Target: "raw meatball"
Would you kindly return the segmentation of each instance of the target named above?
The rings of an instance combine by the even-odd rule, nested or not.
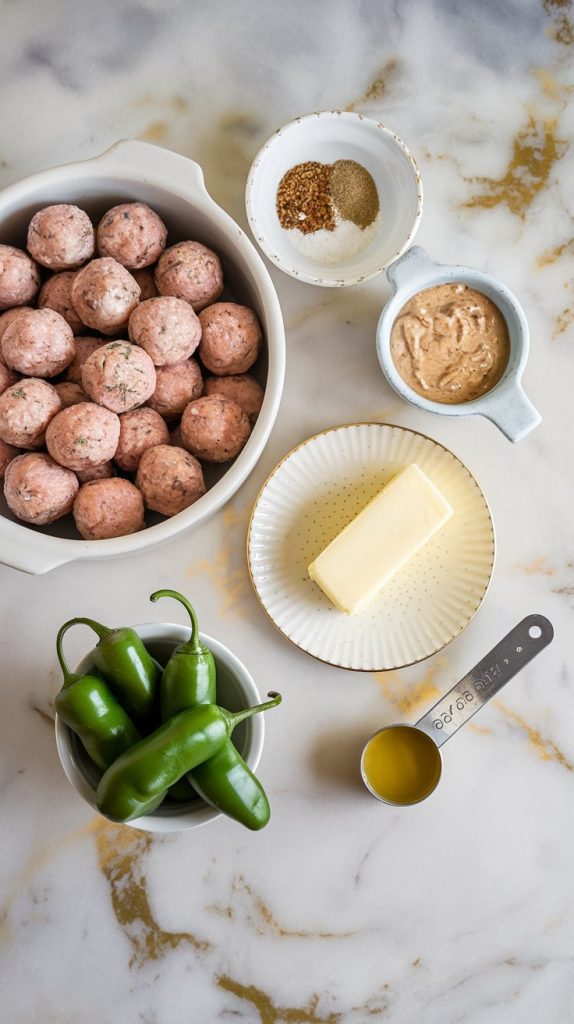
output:
[[[76,275],[72,288],[72,300],[74,308],[84,324],[107,335],[115,334],[126,325],[131,313],[138,303],[140,294],[139,286],[132,276],[120,263],[109,257],[93,260]]]
[[[219,257],[202,243],[193,241],[183,241],[165,250],[159,260],[155,273],[155,282],[160,294],[176,296],[188,302],[196,312],[217,300],[223,289],[223,273]]]
[[[200,314],[202,336],[199,348],[199,355],[204,365],[216,375],[232,375],[241,374],[248,370],[256,360],[260,350],[262,338],[261,328],[254,312],[247,307],[232,302],[223,302],[211,305]]]
[[[7,366],[29,376],[40,377],[52,377],[63,371],[73,360],[76,349],[72,330],[61,315],[51,309],[45,308],[23,313],[10,324],[4,333],[1,344],[3,358]]]
[[[0,315],[0,343],[6,328],[22,313],[31,311],[33,307],[29,306],[19,306],[10,309]]]
[[[188,507],[204,494],[206,489],[201,466],[195,457],[183,449],[166,445],[159,445],[149,449],[142,455],[136,477],[136,483],[142,494],[147,507],[167,516],[173,516]]]
[[[116,477],[89,481],[81,486],[74,503],[73,510],[76,526],[83,538],[87,540],[107,539],[131,534],[144,528],[144,505],[141,493],[133,484],[124,479]]]
[[[101,346],[88,357],[82,370],[82,385],[93,401],[117,413],[129,411],[143,404],[153,395],[156,385],[156,373],[152,360],[142,349],[125,341],[113,341]]]
[[[17,248],[0,243],[0,310],[23,305],[31,301],[36,294],[40,285],[40,276],[38,267],[28,254]]]
[[[114,412],[92,403],[81,403],[62,410],[51,420],[46,432],[46,445],[49,453],[54,460],[67,468],[75,471],[97,466],[112,459],[118,444],[120,428],[119,418]]]
[[[46,428],[51,420],[61,409],[61,401],[54,387],[42,379],[28,378],[20,381],[8,388],[0,397],[0,438],[7,443],[26,449],[40,448],[44,444]]]
[[[167,229],[158,215],[145,204],[141,202],[133,202],[116,206],[107,212],[99,223],[97,230],[98,253],[102,256],[112,257],[128,269],[144,268],[156,262],[165,248],[167,233]]]
[[[63,409],[79,403],[91,401],[82,388],[80,384],[72,381],[64,381],[53,385],[60,398]]]
[[[46,525],[69,513],[72,509],[79,485],[74,473],[57,464],[46,453],[28,453],[19,456],[11,461],[6,471],[4,485],[4,492],[8,506],[19,519],[34,525]]]
[[[246,412],[252,425],[256,422],[264,397],[264,391],[257,381],[248,374],[235,376],[217,377],[208,378],[205,382],[203,395],[221,394],[235,402]]]
[[[1,357],[1,349],[0,351],[0,395],[6,391],[12,384],[16,383],[19,378],[19,375],[5,365]]]
[[[153,268],[146,268],[139,270],[135,269],[130,271],[140,288],[140,302],[144,302],[153,297],[155,297],[159,294],[155,283],[154,272]]]
[[[147,404],[164,418],[169,421],[176,419],[182,414],[188,403],[200,397],[203,389],[203,383],[200,366],[195,359],[192,358],[184,362],[160,367],[156,371],[156,389]]]
[[[182,362],[191,356],[198,346],[201,338],[201,326],[197,316],[189,304],[173,296],[160,296],[139,304],[131,315],[129,322],[129,335],[132,342],[141,346],[149,355],[156,366]]]
[[[34,258],[42,265],[57,272],[79,267],[93,256],[95,244],[94,229],[89,217],[84,211],[73,205],[63,204],[56,204],[40,210],[33,217],[28,228],[27,247]]]
[[[85,330],[85,326],[78,316],[73,306],[71,298],[71,290],[75,275],[75,271],[66,271],[52,275],[42,286],[38,298],[38,307],[43,308],[47,307],[59,313],[68,323],[74,334],[80,334]]]
[[[90,336],[75,338],[75,354],[74,358],[67,368],[65,376],[66,380],[80,384],[82,380],[82,370],[86,361],[92,353],[106,343],[103,339]]]
[[[123,414],[120,418],[120,436],[114,459],[117,465],[126,472],[133,472],[137,470],[142,454],[149,448],[169,443],[169,434],[167,426],[161,416],[151,408],[139,408]]]
[[[12,460],[21,453],[19,449],[0,440],[0,480],[4,479],[5,474],[7,467]]]
[[[197,457],[210,462],[225,462],[235,457],[245,445],[251,432],[251,426],[248,416],[240,406],[230,399],[218,394],[201,398],[186,407],[181,422],[181,434],[184,447]]]
[[[114,477],[116,475],[114,466],[112,462],[108,461],[100,465],[91,467],[87,469],[75,472],[80,484],[81,484],[98,479],[106,479]]]

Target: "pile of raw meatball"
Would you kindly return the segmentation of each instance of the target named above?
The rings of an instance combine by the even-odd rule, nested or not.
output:
[[[146,508],[170,517],[187,508],[206,492],[202,462],[224,463],[238,455],[248,439],[262,403],[264,391],[248,371],[257,360],[263,338],[255,312],[234,302],[218,301],[225,285],[218,255],[198,241],[183,241],[166,248],[167,230],[159,216],[142,201],[117,205],[105,214],[95,229],[86,212],[71,204],[45,206],[34,215],[28,228],[27,251],[0,243],[0,371],[0,474],[8,507],[17,518],[30,525],[47,525],[72,511],[80,536],[90,540],[118,537],[144,528]]]

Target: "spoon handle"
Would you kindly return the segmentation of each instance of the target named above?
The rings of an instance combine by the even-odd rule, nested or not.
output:
[[[527,664],[551,642],[554,634],[553,625],[543,615],[531,614],[514,627],[500,642],[417,722],[416,726],[432,738],[439,748]]]

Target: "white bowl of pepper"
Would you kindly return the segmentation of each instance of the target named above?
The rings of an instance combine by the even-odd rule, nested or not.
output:
[[[422,183],[415,160],[402,140],[392,131],[380,123],[356,113],[344,111],[323,111],[297,118],[276,132],[259,151],[251,167],[246,188],[246,205],[249,224],[256,240],[269,259],[285,272],[305,282],[326,287],[342,287],[356,284],[375,276],[400,257],[413,240],[422,214]]]

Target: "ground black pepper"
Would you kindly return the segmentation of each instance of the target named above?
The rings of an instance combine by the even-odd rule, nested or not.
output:
[[[353,160],[346,159],[336,161],[332,166],[330,185],[330,191],[333,202],[337,211],[343,219],[350,220],[363,230],[367,227],[377,218],[379,210],[379,198],[375,183],[370,173],[360,164]]]

